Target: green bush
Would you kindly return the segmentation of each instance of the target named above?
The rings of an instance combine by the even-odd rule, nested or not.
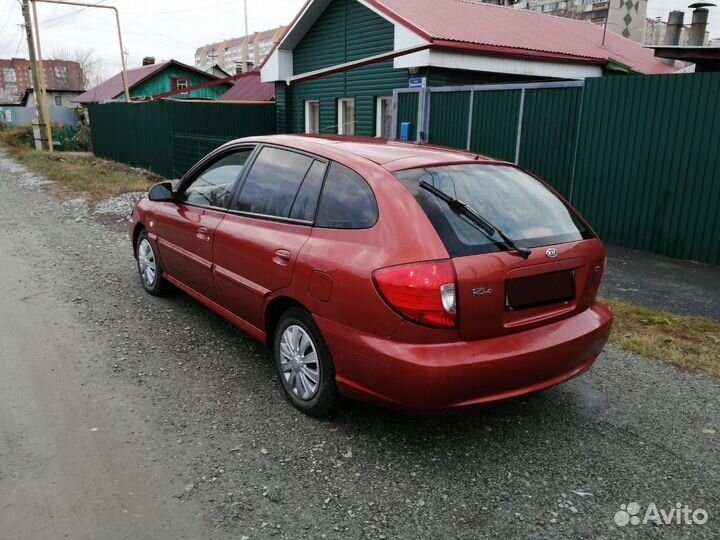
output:
[[[84,152],[91,151],[90,132],[90,127],[82,123],[75,126],[63,126],[54,130],[54,137],[60,144],[60,150],[67,151],[82,151]]]

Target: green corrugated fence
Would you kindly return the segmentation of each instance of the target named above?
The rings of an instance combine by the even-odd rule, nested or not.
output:
[[[472,121],[469,150],[504,160],[514,161],[516,147],[519,109],[521,98],[521,90],[508,90],[506,91],[488,91],[475,93],[473,97],[473,104]],[[431,124],[429,133],[433,132],[434,126]]]
[[[524,98],[522,129],[519,150],[519,163],[550,183],[560,192],[569,196],[572,178],[575,149],[578,133],[578,123],[582,102],[583,88],[574,88],[527,89]]]
[[[662,76],[630,76],[587,81],[585,91],[572,200],[608,243],[646,250],[675,257],[720,264],[720,100],[720,72]]]
[[[609,244],[645,250],[669,256],[720,264],[720,155],[717,149],[720,138],[720,73],[647,76],[636,75],[596,78],[574,87],[526,85],[509,85],[500,89],[429,88],[428,142],[463,149],[518,163],[542,177],[575,205]],[[409,121],[418,126],[418,93],[404,90],[398,93],[398,121]]]
[[[165,100],[167,101],[132,103],[112,103],[88,106],[94,154],[100,157],[147,169],[168,178],[180,177],[199,159],[225,142],[242,137],[272,134],[276,132],[275,104],[271,103],[233,103]]]

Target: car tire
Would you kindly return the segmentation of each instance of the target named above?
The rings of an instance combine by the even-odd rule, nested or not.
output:
[[[143,230],[138,236],[136,248],[136,262],[142,285],[147,292],[155,296],[161,296],[167,289],[167,282],[163,276],[163,271],[154,248],[148,237],[147,231]]]
[[[273,341],[273,351],[278,372],[283,389],[288,400],[299,410],[313,417],[326,417],[340,408],[342,400],[335,383],[335,370],[331,354],[320,331],[312,317],[307,311],[299,308],[290,308],[282,316],[276,328]]]

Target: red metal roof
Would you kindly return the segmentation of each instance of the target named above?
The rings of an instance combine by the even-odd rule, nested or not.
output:
[[[593,63],[617,62],[629,67],[634,71],[647,74],[675,72],[675,68],[666,65],[654,56],[653,51],[608,30],[604,47],[602,43],[603,28],[594,24],[535,12],[482,3],[478,0],[367,0],[369,4],[398,22],[439,46],[464,50],[478,54],[519,56],[549,60],[582,61]]]
[[[219,101],[273,101],[275,98],[275,87],[273,83],[262,83],[260,79],[260,71],[253,71],[238,79],[228,91],[219,98]]]

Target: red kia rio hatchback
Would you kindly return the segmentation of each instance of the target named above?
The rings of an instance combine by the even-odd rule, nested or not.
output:
[[[336,137],[272,136],[232,141],[211,153],[188,172],[175,187],[168,182],[155,185],[133,210],[130,231],[142,284],[150,294],[159,294],[171,283],[273,349],[282,388],[293,405],[312,416],[332,412],[343,396],[386,406],[422,411],[436,411],[484,404],[540,391],[579,375],[592,365],[608,338],[613,314],[595,299],[605,268],[605,250],[599,238],[573,208],[546,184],[514,165],[459,151],[380,140]]]

